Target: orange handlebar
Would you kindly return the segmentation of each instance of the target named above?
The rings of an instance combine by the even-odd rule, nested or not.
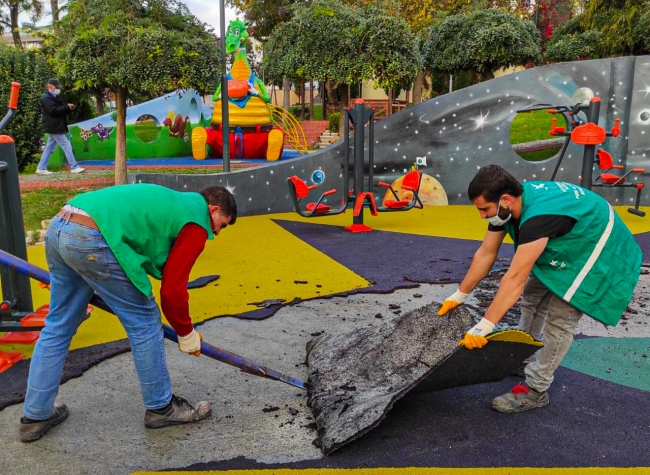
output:
[[[390,184],[383,182],[379,182],[378,184],[379,186],[389,188],[390,186]]]
[[[622,165],[613,165],[612,168],[615,169],[624,169],[624,166]]]
[[[633,168],[632,171],[634,173],[645,173],[645,169],[643,168]]]
[[[312,190],[317,188],[317,185],[312,185],[307,187],[308,190]]]
[[[615,120],[615,125],[612,130],[612,136],[614,137],[618,137],[621,131],[620,124],[620,119],[618,118],[616,119]]]
[[[331,189],[333,190],[329,190],[323,193],[323,196],[326,196],[336,193],[336,189]]]
[[[16,82],[12,82],[11,85],[11,92],[9,102],[9,108],[14,109],[16,109],[18,104],[19,90],[20,90],[21,84]]]

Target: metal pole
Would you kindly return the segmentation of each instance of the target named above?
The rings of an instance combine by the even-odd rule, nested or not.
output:
[[[584,147],[583,164],[580,185],[584,188],[591,190],[593,177],[593,170],[596,145],[585,145]],[[597,96],[591,99],[589,107],[587,111],[587,121],[598,124],[600,107],[600,100]]]
[[[10,136],[0,135],[0,159],[2,163],[0,174],[0,212],[3,216],[0,220],[0,243],[1,249],[19,257],[27,261],[27,254],[17,161],[14,141]],[[10,269],[2,268],[0,272],[0,277],[2,281],[3,299],[10,302],[13,306],[12,310],[20,312],[33,312],[33,304],[30,283],[28,278]],[[9,105],[9,109],[5,117],[0,122],[0,131],[9,123],[17,108],[20,83],[13,82]]]
[[[223,172],[230,172],[230,167],[229,126],[228,103],[229,105],[228,94],[228,80],[226,72],[226,51],[225,38],[226,34],[225,17],[225,0],[220,0],[219,4],[220,8],[220,39],[221,47],[224,57],[224,67],[221,79],[221,91],[222,113],[223,159]]]
[[[357,196],[364,191],[364,111],[365,107],[363,101],[358,98],[353,109],[355,130],[354,128],[354,183],[355,195]],[[363,225],[363,216],[364,206],[362,206],[359,215],[353,217],[353,224],[358,225]]]

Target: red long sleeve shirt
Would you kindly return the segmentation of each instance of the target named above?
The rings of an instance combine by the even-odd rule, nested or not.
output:
[[[161,307],[164,314],[170,324],[179,336],[187,336],[193,328],[189,312],[189,296],[187,288],[190,273],[199,255],[203,252],[208,235],[204,228],[194,223],[188,223],[182,229],[173,245],[164,268],[161,283]]]

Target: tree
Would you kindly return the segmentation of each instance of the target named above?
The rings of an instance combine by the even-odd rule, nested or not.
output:
[[[27,13],[31,21],[36,22],[42,18],[43,12],[43,5],[42,0],[0,0],[0,7],[2,7],[0,14],[0,32],[7,28],[11,31],[15,47],[23,48],[20,36],[20,28],[18,24],[18,20],[20,13]]]
[[[533,22],[527,20],[523,21],[511,14],[489,9],[484,9],[451,16],[431,28],[425,46],[425,55],[428,68],[446,73],[454,73],[460,70],[473,70],[480,74],[484,80],[494,78],[493,71],[500,68],[540,61],[540,35]]]
[[[280,24],[269,38],[265,50],[264,66],[266,77],[278,82],[285,76],[297,80],[331,80],[339,83],[339,92],[341,99],[341,113],[348,102],[348,85],[371,79],[380,87],[410,87],[422,63],[416,41],[404,20],[389,15],[381,8],[376,7],[362,8],[345,5],[336,0],[330,1],[316,0],[312,3],[296,5],[292,19]]]
[[[194,17],[180,0],[114,0],[108,10],[105,0],[75,0],[70,2],[68,15],[61,20],[59,34],[49,38],[55,51],[54,64],[59,75],[74,83],[75,87],[101,89],[108,87],[117,92],[117,115],[115,168],[116,184],[127,183],[126,157],[126,100],[130,90],[158,94],[181,89],[193,88],[204,94],[213,92],[217,87],[223,67],[223,56],[213,35],[204,24]]]
[[[585,11],[554,32],[547,49],[546,58],[552,61],[569,61],[607,56],[632,55],[642,55],[650,53],[650,0],[592,0],[586,4]]]
[[[21,84],[18,106],[16,114],[3,133],[12,137],[15,143],[18,166],[20,170],[30,164],[38,162],[41,140],[43,136],[43,130],[41,117],[40,100],[45,91],[46,82],[53,74],[44,57],[39,50],[31,49],[26,51],[10,46],[0,45],[0,104],[8,105],[11,88],[11,82],[17,82]]]

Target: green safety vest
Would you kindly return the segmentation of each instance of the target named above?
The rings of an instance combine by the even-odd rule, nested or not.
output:
[[[152,297],[152,287],[148,276],[161,280],[163,269],[173,244],[181,230],[187,223],[194,223],[204,228],[208,234],[208,239],[214,239],[207,203],[203,196],[197,193],[175,191],[158,185],[148,184],[131,184],[111,187],[79,195],[68,202],[72,206],[79,208],[89,214],[95,222],[117,260],[133,284],[147,297]]]
[[[593,192],[569,183],[545,181],[523,183],[522,208],[519,227],[530,218],[541,215],[563,215],[577,220],[571,231],[564,236],[550,239],[545,249],[533,266],[532,273],[552,292],[580,311],[607,325],[616,325],[631,300],[640,274],[642,258],[641,250],[633,236],[607,201]],[[504,226],[514,242],[514,231],[512,223],[508,222]]]

